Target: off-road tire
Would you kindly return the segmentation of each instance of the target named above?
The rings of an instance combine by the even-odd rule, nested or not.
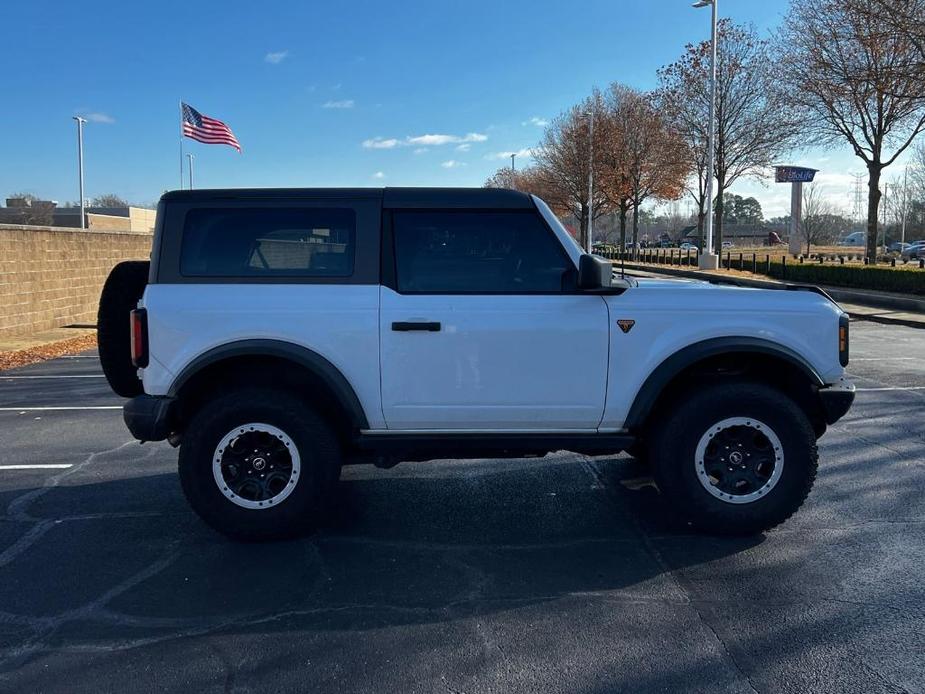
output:
[[[135,308],[147,285],[150,263],[146,261],[126,261],[118,264],[111,271],[101,292],[97,320],[97,337],[99,356],[103,371],[113,391],[123,397],[135,397],[144,391],[136,369],[131,360],[130,331],[129,313]]]
[[[330,426],[301,399],[285,391],[255,387],[240,389],[207,402],[195,413],[185,430],[180,448],[178,466],[182,489],[194,511],[212,528],[234,539],[248,541],[283,539],[304,535],[312,530],[323,516],[334,493],[340,471],[341,453],[337,439]],[[301,470],[292,492],[275,506],[257,509],[241,508],[222,493],[213,474],[213,461],[219,441],[235,428],[252,422],[260,422],[280,429],[294,442],[301,460]]]
[[[665,435],[654,437],[650,445],[653,475],[660,490],[682,519],[709,533],[724,535],[752,535],[769,529],[785,521],[803,504],[815,480],[818,458],[815,433],[808,417],[792,399],[774,388],[756,382],[736,381],[701,387],[687,392],[673,405],[670,416],[663,422]],[[747,503],[734,504],[717,498],[708,491],[698,478],[695,455],[699,440],[721,420],[737,417],[752,418],[769,426],[780,441],[783,452],[782,472],[775,485],[762,497]]]

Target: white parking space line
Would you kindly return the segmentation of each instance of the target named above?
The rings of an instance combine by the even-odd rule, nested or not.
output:
[[[873,387],[869,388],[861,387],[856,388],[856,392],[866,392],[889,391],[916,391],[925,390],[925,386],[910,386],[908,387]]]
[[[861,361],[922,361],[922,358],[918,357],[892,357],[887,356],[883,357],[851,357],[850,362]]]
[[[0,471],[11,470],[22,470],[45,469],[67,469],[74,466],[71,464],[14,464],[12,465],[0,465]]]
[[[24,375],[4,376],[0,376],[0,380],[29,379],[57,379],[80,378],[105,378],[105,376],[101,374],[92,374],[90,375]]]
[[[50,411],[68,411],[91,410],[121,410],[123,405],[114,405],[112,406],[53,406],[31,407],[0,407],[0,411],[15,412]]]

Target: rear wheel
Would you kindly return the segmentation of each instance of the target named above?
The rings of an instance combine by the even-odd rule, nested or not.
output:
[[[654,475],[660,490],[686,519],[703,529],[717,534],[744,535],[764,531],[785,521],[800,507],[811,489],[817,470],[816,438],[811,423],[799,406],[784,394],[766,385],[749,382],[737,382],[716,385],[689,392],[676,406],[664,425],[666,435],[654,438],[651,448]]]
[[[203,404],[186,429],[179,453],[179,472],[184,493],[197,514],[214,529],[236,539],[259,540],[293,537],[310,531],[323,514],[339,475],[340,453],[337,441],[329,426],[302,401],[287,392],[265,389],[247,388]]]

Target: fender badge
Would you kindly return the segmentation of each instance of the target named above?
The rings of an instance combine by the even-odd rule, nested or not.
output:
[[[616,321],[618,325],[624,334],[628,333],[633,327],[635,323],[635,320],[629,319],[621,319]]]

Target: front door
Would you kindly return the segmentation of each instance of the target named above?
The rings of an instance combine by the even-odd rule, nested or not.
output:
[[[393,267],[386,272],[380,304],[381,381],[383,412],[388,428],[393,430],[558,431],[595,430],[601,420],[605,398],[609,335],[607,306],[601,296],[574,292],[575,268],[551,230],[534,211],[399,211],[391,214],[391,247]]]

